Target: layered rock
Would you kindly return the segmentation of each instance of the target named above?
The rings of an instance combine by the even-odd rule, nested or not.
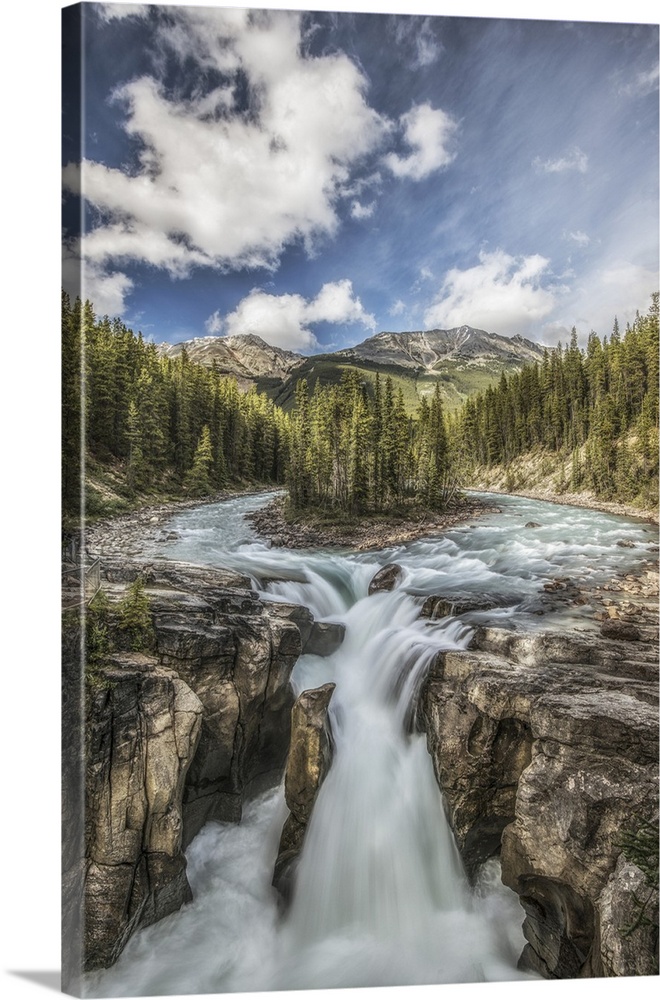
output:
[[[292,893],[295,864],[302,848],[304,837],[318,791],[328,772],[332,758],[332,738],[328,716],[328,708],[335,686],[332,682],[318,688],[303,691],[297,699],[292,710],[291,741],[285,775],[285,800],[290,811],[282,831],[274,873],[273,882],[286,902]]]
[[[244,796],[281,779],[288,752],[293,696],[289,675],[302,649],[301,628],[308,641],[315,624],[306,608],[281,615],[249,589],[249,580],[236,574],[178,563],[118,563],[106,565],[103,589],[112,610],[125,595],[127,586],[139,577],[145,582],[154,631],[147,652],[116,652],[105,657],[102,666],[97,666],[88,693],[85,776],[85,857],[65,857],[65,884],[78,885],[84,872],[84,894],[66,905],[72,925],[78,912],[84,912],[85,940],[81,965],[90,970],[113,963],[134,930],[171,912],[190,899],[183,849],[208,819],[239,820]],[[71,654],[71,683],[79,668]]]
[[[558,632],[523,634],[500,629],[477,630],[472,650],[440,654],[422,691],[422,712],[430,752],[452,826],[468,872],[500,851],[503,881],[517,892],[527,915],[523,929],[528,940],[522,963],[548,977],[643,974],[657,968],[657,899],[654,931],[644,924],[625,935],[621,924],[612,924],[613,915],[636,907],[632,886],[644,875],[623,856],[622,833],[643,821],[657,821],[658,740],[657,667],[654,643],[607,642],[596,634]]]
[[[161,668],[154,658],[138,654],[118,654],[100,674],[90,696],[87,735],[86,802],[86,852],[84,886],[84,936],[85,968],[106,967],[116,960],[132,931],[167,915],[191,899],[182,849],[182,797],[185,778],[199,741],[203,708],[197,696],[171,671]]]

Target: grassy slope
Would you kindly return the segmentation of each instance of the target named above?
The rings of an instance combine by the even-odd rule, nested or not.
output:
[[[358,371],[366,382],[373,388],[377,371],[384,382],[388,375],[392,378],[395,390],[402,389],[407,412],[415,415],[422,396],[431,394],[439,382],[445,408],[449,413],[457,410],[468,396],[482,390],[499,379],[501,372],[515,370],[495,361],[469,363],[448,359],[435,371],[415,370],[393,365],[384,365],[369,361],[356,363],[326,355],[318,355],[310,358],[284,382],[266,377],[257,381],[257,389],[266,393],[278,405],[288,412],[294,407],[295,386],[298,380],[305,378],[311,393],[318,381],[323,386],[340,383],[344,371],[352,369]]]
[[[472,489],[515,494],[565,503],[647,518],[658,522],[658,502],[648,495],[640,496],[628,502],[604,499],[591,490],[585,489],[573,492],[570,488],[572,465],[571,453],[563,454],[535,450],[520,457],[507,466],[477,467],[464,485]]]

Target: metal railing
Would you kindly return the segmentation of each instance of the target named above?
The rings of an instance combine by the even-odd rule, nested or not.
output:
[[[101,581],[101,566],[99,557],[95,559],[71,566],[64,565],[62,571],[62,606],[63,610],[83,604],[88,605],[100,589]]]

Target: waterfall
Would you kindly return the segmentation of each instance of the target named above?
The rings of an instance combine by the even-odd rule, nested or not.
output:
[[[498,621],[540,627],[527,609],[549,577],[563,574],[595,584],[613,570],[634,571],[657,541],[646,525],[590,511],[571,511],[572,529],[564,507],[498,497],[502,512],[480,519],[476,527],[457,527],[442,537],[370,554],[268,550],[246,526],[242,516],[256,501],[244,499],[180,514],[172,525],[182,537],[167,548],[170,557],[235,568],[249,575],[266,599],[303,603],[320,619],[344,621],[347,632],[342,646],[330,657],[301,656],[291,678],[296,692],[332,681],[337,685],[329,707],[334,746],[333,764],[318,794],[299,861],[292,905],[282,916],[271,881],[279,837],[287,813],[281,788],[247,804],[241,824],[208,823],[188,848],[188,871],[195,902],[134,936],[113,968],[87,977],[87,996],[118,996],[509,980],[525,977],[515,967],[524,943],[521,931],[523,913],[516,896],[498,881],[496,860],[486,864],[474,887],[467,884],[423,737],[416,729],[415,708],[420,687],[433,658],[442,650],[465,648],[480,614],[431,622],[418,618],[424,594],[500,594],[504,605],[490,614]],[[403,566],[405,576],[396,591],[368,596],[369,581],[380,567],[393,559]],[[622,538],[633,539],[634,547],[616,547]],[[524,522],[534,519],[541,526],[525,530]]]

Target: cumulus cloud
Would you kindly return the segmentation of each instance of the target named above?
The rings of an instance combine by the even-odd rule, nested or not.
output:
[[[192,59],[200,71],[211,70],[226,81],[212,92],[184,99],[170,92],[154,77],[144,76],[121,87],[114,96],[126,106],[125,131],[141,145],[139,163],[130,172],[89,160],[64,170],[64,189],[82,195],[104,219],[83,241],[83,252],[100,268],[118,260],[147,262],[181,278],[194,266],[275,268],[286,244],[299,239],[310,250],[318,237],[335,233],[338,223],[337,207],[365,156],[377,148],[390,126],[365,100],[367,81],[356,65],[342,52],[307,58],[301,46],[301,15],[295,12],[258,12],[235,9],[169,7],[150,9],[158,19],[157,42],[180,62]],[[233,86],[241,77],[248,81],[249,109],[235,107]],[[126,16],[123,8],[110,5],[104,10],[108,18]]]
[[[207,319],[205,322],[205,329],[209,335],[218,335],[222,332],[224,324],[219,310],[215,310]]]
[[[581,173],[586,173],[588,169],[588,155],[576,146],[575,148],[565,155],[556,159],[549,159],[544,161],[537,157],[533,160],[533,165],[537,172],[542,173],[560,173],[573,170],[577,171]]]
[[[542,286],[541,281],[547,273],[549,261],[538,254],[522,257],[514,257],[498,249],[492,252],[480,252],[478,265],[465,270],[453,269],[448,272],[436,300],[424,314],[426,328],[454,328],[465,324],[506,335],[529,335],[531,327],[550,314],[555,304],[555,297],[552,291]]]
[[[405,143],[413,150],[408,156],[402,157],[394,153],[388,154],[385,158],[385,164],[398,177],[408,177],[414,180],[420,180],[451,163],[456,156],[453,146],[458,124],[452,117],[440,109],[434,109],[430,104],[426,103],[415,107],[400,117],[400,124],[403,129]]]
[[[73,298],[78,296],[93,303],[96,314],[100,316],[106,315],[111,316],[122,315],[125,310],[126,299],[133,287],[132,278],[120,271],[107,273],[93,261],[82,260],[75,247],[65,247],[63,251],[62,266],[62,288]]]
[[[365,205],[356,200],[352,202],[351,209],[351,216],[356,219],[360,220],[368,218],[373,215],[375,208],[375,201]]]
[[[316,297],[309,301],[299,294],[274,295],[257,288],[252,290],[225,319],[222,329],[229,336],[248,334],[256,335],[272,345],[291,350],[313,349],[319,347],[318,342],[310,327],[319,322],[338,324],[353,324],[358,323],[372,331],[376,329],[375,317],[365,311],[359,298],[355,296],[351,281],[345,279],[324,284]],[[212,317],[220,318],[218,313],[214,313]]]
[[[143,17],[147,15],[149,9],[147,5],[139,4],[123,4],[101,3],[98,9],[100,17],[107,22],[115,20],[121,20],[131,16],[138,16]]]

